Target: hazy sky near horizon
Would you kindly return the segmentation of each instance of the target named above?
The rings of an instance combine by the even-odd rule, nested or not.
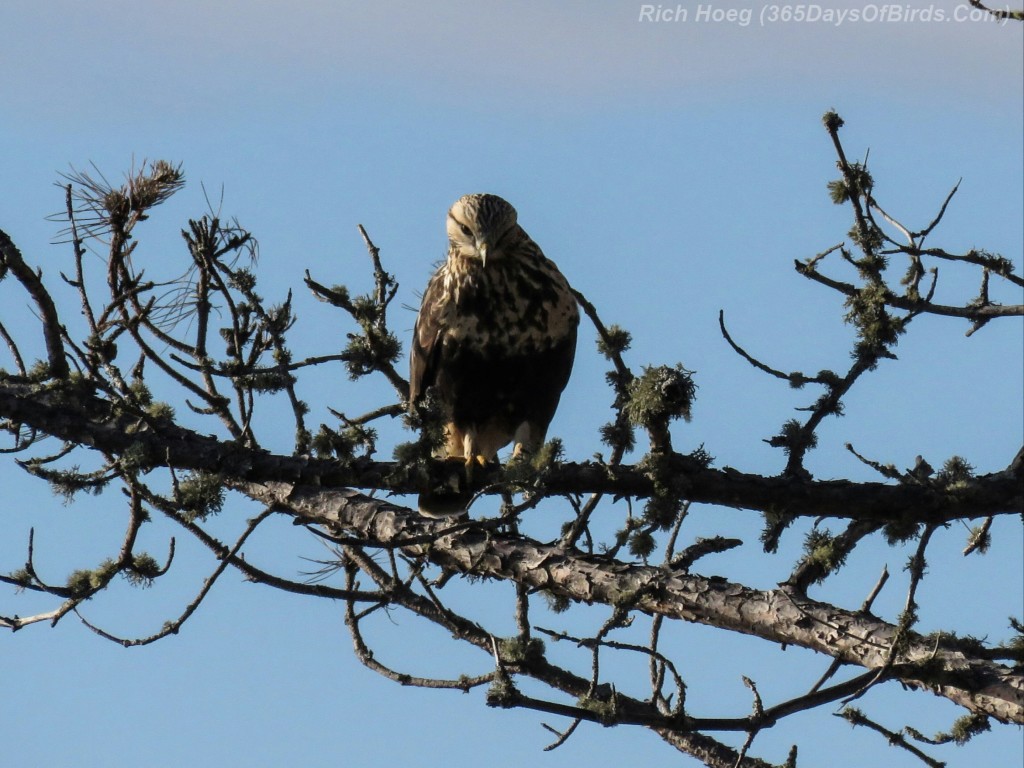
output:
[[[1022,77],[1022,65],[1013,55],[1020,43],[1020,31],[993,21],[973,21],[983,14],[963,4],[934,4],[943,21],[772,21],[771,5],[752,3],[642,4],[614,0],[510,3],[465,1],[425,4],[391,1],[360,3],[229,0],[212,4],[191,0],[160,4],[55,0],[41,5],[15,0],[3,10],[9,25],[3,55],[8,68],[0,89],[6,104],[53,116],[108,113],[114,93],[131,98],[121,109],[192,115],[199,105],[269,102],[298,105],[316,99],[320,88],[388,88],[392,99],[410,98],[447,109],[477,111],[507,104],[559,114],[626,105],[713,103],[761,88],[835,97],[845,88],[877,93],[878,99],[924,105],[937,90],[960,102],[1006,109],[1006,84]],[[872,7],[880,17],[912,19],[913,4],[805,4],[799,7],[866,12]],[[643,21],[643,7],[687,7],[687,21]],[[748,23],[710,20],[726,10],[750,10]]]

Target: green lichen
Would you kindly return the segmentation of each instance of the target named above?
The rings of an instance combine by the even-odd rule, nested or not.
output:
[[[219,474],[200,471],[187,473],[185,478],[178,484],[176,492],[176,501],[184,518],[189,521],[200,520],[206,520],[208,516],[218,514],[221,510],[225,499],[223,477]]]

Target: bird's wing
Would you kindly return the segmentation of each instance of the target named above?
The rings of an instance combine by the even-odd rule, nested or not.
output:
[[[410,407],[414,405],[424,396],[426,389],[434,383],[437,371],[437,362],[441,347],[443,330],[440,313],[440,301],[441,282],[436,275],[428,284],[424,294],[414,329],[410,357],[410,390],[409,399]]]

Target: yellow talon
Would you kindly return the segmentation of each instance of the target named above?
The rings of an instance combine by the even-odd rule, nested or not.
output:
[[[471,485],[475,467],[478,465],[483,468],[488,466],[489,462],[487,458],[481,455],[478,454],[474,455],[470,455],[464,459],[467,485]]]

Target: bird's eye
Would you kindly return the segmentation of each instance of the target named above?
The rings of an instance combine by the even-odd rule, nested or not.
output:
[[[468,237],[472,237],[472,233],[469,227],[465,225],[460,223],[459,226],[463,234]]]

